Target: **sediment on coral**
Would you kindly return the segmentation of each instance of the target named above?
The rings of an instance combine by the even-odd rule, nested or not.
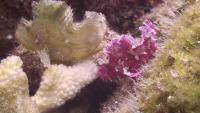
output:
[[[148,71],[145,74],[145,78],[142,80],[141,85],[140,93],[137,94],[140,99],[141,109],[144,113],[175,113],[179,112],[184,113],[200,113],[200,83],[200,52],[199,53],[200,46],[200,42],[199,44],[200,38],[199,36],[200,32],[200,2],[196,2],[196,3],[185,10],[176,23],[171,29],[171,33],[169,38],[164,44],[164,48],[158,52],[157,56],[147,68]]]

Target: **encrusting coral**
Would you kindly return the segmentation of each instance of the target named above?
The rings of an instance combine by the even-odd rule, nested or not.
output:
[[[71,67],[65,67],[67,66],[61,64],[59,65],[51,65],[44,73],[42,80],[41,85],[38,91],[34,97],[33,96],[33,100],[35,100],[39,108],[40,112],[45,112],[57,107],[58,107],[65,103],[65,101],[73,98],[80,90],[82,88],[97,78],[96,73],[97,73],[97,69],[96,64],[90,61],[85,61],[85,62],[75,65]]]
[[[145,113],[200,113],[200,50],[199,52],[200,46],[200,2],[196,2],[196,3],[188,8],[183,14],[177,22],[172,29],[170,39],[166,40],[165,45],[163,49],[159,51],[157,56],[152,62],[147,69],[148,70],[145,74],[145,77],[142,82],[140,92],[138,95],[140,99],[141,105],[142,103],[141,110]]]
[[[28,80],[25,73],[23,72],[22,67],[22,62],[20,58],[16,56],[11,56],[1,61],[0,68],[0,109],[0,113],[39,113],[39,112],[36,105],[31,99],[29,96],[28,85]]]
[[[106,25],[105,18],[102,14],[93,12],[86,12],[86,17],[82,22],[78,23],[74,23],[72,17],[73,15],[71,7],[60,1],[46,0],[41,0],[34,8],[35,18],[31,21],[22,20],[21,24],[19,24],[16,33],[16,37],[19,42],[25,47],[30,50],[35,51],[40,51],[45,50],[49,55],[52,61],[54,61],[58,63],[62,62],[67,63],[72,63],[83,60],[87,58],[95,53],[99,50],[99,46],[106,31]]]

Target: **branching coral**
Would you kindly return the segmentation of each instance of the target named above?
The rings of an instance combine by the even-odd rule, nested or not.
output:
[[[97,67],[94,63],[87,61],[81,61],[88,58],[92,55],[97,52],[102,39],[106,31],[106,25],[104,16],[101,14],[93,12],[87,12],[85,20],[79,23],[74,23],[72,16],[73,16],[71,7],[60,1],[48,0],[41,0],[34,8],[35,17],[32,21],[22,20],[21,24],[19,24],[16,32],[16,36],[19,42],[25,47],[29,50],[34,52],[38,52],[42,62],[44,63],[47,69],[44,73],[40,86],[37,92],[32,98],[38,106],[40,112],[45,112],[60,106],[65,103],[65,101],[73,98],[80,90],[82,88],[88,84],[96,78]],[[62,63],[69,64],[73,63],[74,66],[57,65],[51,65],[49,59],[54,62],[58,63]],[[75,64],[76,62],[82,62],[82,63]]]
[[[103,15],[98,13],[92,12],[86,12],[86,19],[79,23],[73,23],[72,13],[72,9],[67,5],[63,2],[59,1],[47,0],[43,0],[36,5],[34,9],[35,17],[33,21],[24,21],[18,25],[18,28],[16,32],[16,36],[19,42],[23,45],[30,50],[37,51],[45,50],[49,54],[52,61],[69,63],[79,61],[87,58],[96,52],[97,52],[100,43],[105,33],[106,29],[105,19]]]
[[[0,113],[39,113],[37,108],[34,102],[30,99],[29,95],[28,86],[28,81],[25,74],[22,69],[22,62],[19,57],[13,56],[11,56],[3,60],[2,61],[0,65],[0,107]]]
[[[48,68],[44,73],[41,84],[41,86],[38,91],[36,95],[33,98],[36,102],[39,107],[40,112],[48,111],[49,110],[53,108],[58,107],[63,104],[64,104],[66,100],[72,99],[80,90],[82,88],[86,85],[88,84],[96,78],[97,76],[96,77],[97,68],[95,64],[89,61],[87,61],[76,65],[72,67],[67,67],[63,65],[53,65]]]
[[[0,67],[0,101],[1,103],[0,108],[0,113],[39,113],[49,111],[54,108],[58,107],[65,103],[65,101],[71,99],[76,96],[76,95],[80,90],[82,88],[88,84],[95,79],[96,79],[97,68],[95,64],[89,61],[86,61],[82,63],[76,65],[72,67],[65,67],[67,66],[61,64],[59,65],[50,65],[46,71],[44,73],[42,80],[41,85],[37,93],[33,97],[29,97],[28,82],[26,75],[23,71],[21,67],[22,67],[22,62],[20,58],[15,56],[11,56],[1,62]]]
[[[200,111],[200,61],[200,35],[199,37],[200,31],[200,2],[193,5],[186,10],[172,29],[171,38],[165,42],[165,48],[159,52],[156,58],[148,68],[146,75],[147,78],[143,79],[142,90],[141,88],[142,93],[137,94],[140,98],[142,103],[142,109],[140,109],[146,113],[199,113]]]

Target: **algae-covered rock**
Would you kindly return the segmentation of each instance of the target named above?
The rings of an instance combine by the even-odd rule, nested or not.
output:
[[[178,21],[172,29],[170,39],[166,40],[164,44],[164,48],[158,52],[157,56],[148,67],[145,74],[145,78],[142,80],[141,91],[138,95],[142,106],[141,109],[144,113],[200,113],[200,2],[197,3],[189,7],[182,15]]]

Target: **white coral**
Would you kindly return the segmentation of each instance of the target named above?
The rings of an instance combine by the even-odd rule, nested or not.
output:
[[[29,96],[28,85],[28,81],[26,76],[21,67],[22,66],[22,62],[20,58],[16,56],[11,56],[1,61],[0,68],[0,113],[39,113],[37,108]]]
[[[66,100],[72,99],[81,89],[91,82],[96,78],[97,67],[94,63],[87,61],[78,64],[71,67],[68,67],[62,64],[58,65],[51,65],[50,59],[55,62],[60,63],[60,62],[68,64],[75,63],[82,61],[90,57],[100,49],[98,48],[106,31],[105,17],[101,14],[93,12],[86,12],[86,18],[82,22],[78,23],[74,23],[72,16],[73,16],[72,9],[66,4],[64,2],[52,0],[41,0],[35,7],[35,16],[33,21],[28,21],[24,20],[18,27],[16,31],[16,37],[19,42],[26,48],[35,52],[38,52],[42,62],[48,67],[44,73],[40,87],[37,93],[31,98],[36,102],[37,106],[35,109],[39,108],[39,112],[45,112],[64,104]],[[21,71],[16,70],[12,72],[8,70],[4,72],[19,75],[24,71]],[[28,102],[29,98],[28,97],[23,100],[25,105]],[[16,63],[15,62],[16,66],[21,66],[23,62]],[[22,96],[26,94],[28,90],[25,90],[26,92],[20,95]],[[22,79],[20,83],[26,82],[28,80],[24,81]],[[27,88],[27,83],[23,88]],[[10,68],[10,65],[5,65],[9,68]],[[2,69],[6,69],[3,65]],[[12,89],[14,93],[15,95],[14,89]],[[19,113],[25,113],[24,111]],[[31,112],[25,112],[28,113],[33,113]],[[12,67],[14,64],[11,64]]]
[[[76,95],[81,89],[94,80],[97,76],[96,77],[97,68],[95,64],[93,62],[87,61],[78,64],[71,67],[67,67],[67,66],[61,64],[59,65],[49,65],[48,69],[45,71],[42,79],[41,86],[38,91],[34,97],[29,97],[28,85],[28,81],[26,75],[23,71],[21,67],[22,67],[22,62],[20,58],[16,56],[11,56],[1,61],[0,68],[0,113],[39,113],[48,111],[61,105],[65,103],[65,101],[71,99],[76,96]]]
[[[59,65],[51,65],[44,73],[42,80],[41,85],[37,93],[33,98],[33,100],[35,100],[39,108],[40,112],[44,112],[48,111],[65,103],[65,101],[71,99],[76,96],[76,95],[80,90],[80,89],[84,87],[95,79],[97,76],[96,77],[97,68],[95,64],[89,61],[85,61],[85,62],[75,65],[71,67],[65,67],[67,66],[61,64]]]

